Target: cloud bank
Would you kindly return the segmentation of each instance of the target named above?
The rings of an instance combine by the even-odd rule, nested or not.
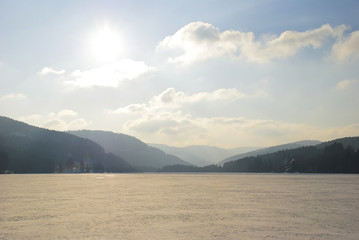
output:
[[[247,61],[259,63],[264,63],[274,59],[286,58],[294,55],[301,49],[306,47],[319,48],[327,41],[333,39],[340,39],[345,31],[348,27],[344,25],[334,28],[327,23],[319,28],[303,32],[291,31],[285,31],[278,36],[274,35],[266,35],[256,39],[253,32],[245,32],[230,30],[221,32],[218,28],[208,23],[198,22],[194,22],[185,26],[172,35],[167,37],[158,44],[157,51],[167,54],[169,62],[187,64],[211,58],[226,56],[235,59],[243,59]],[[352,35],[350,38],[341,43],[345,46],[338,45],[336,48],[341,51],[339,48],[345,48],[349,45],[354,47],[357,43],[356,34]]]

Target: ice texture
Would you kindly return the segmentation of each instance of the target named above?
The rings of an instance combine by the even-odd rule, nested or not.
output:
[[[34,174],[24,175],[10,174],[0,176],[0,239],[141,239],[279,239],[292,240],[312,239],[335,240],[340,239],[359,240],[359,175],[303,174]]]

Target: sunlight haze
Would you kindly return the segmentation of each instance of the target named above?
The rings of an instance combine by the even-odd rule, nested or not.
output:
[[[134,136],[148,143],[160,143],[174,146],[209,145],[230,148],[245,146],[269,146],[302,140],[315,140],[324,141],[336,138],[359,135],[359,21],[359,1],[340,1],[327,0],[309,1],[250,0],[240,1],[66,1],[20,1],[0,0],[0,115],[5,116],[37,126],[61,131],[85,129],[114,131]]]

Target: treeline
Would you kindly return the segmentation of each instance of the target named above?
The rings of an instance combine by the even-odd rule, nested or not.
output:
[[[164,172],[253,172],[264,173],[268,172],[279,173],[288,172],[311,173],[359,173],[359,151],[350,146],[344,147],[342,143],[335,142],[322,148],[313,146],[303,147],[290,150],[284,150],[273,153],[244,158],[226,163],[222,166],[211,165],[206,167],[186,166],[177,165],[164,167],[159,171]]]

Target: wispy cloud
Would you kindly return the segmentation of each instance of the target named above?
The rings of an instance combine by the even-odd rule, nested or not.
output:
[[[136,104],[132,104],[125,107],[119,108],[113,112],[116,113],[134,113],[142,111],[149,112],[160,110],[162,111],[166,109],[182,109],[189,105],[198,104],[211,104],[216,101],[235,101],[247,97],[247,95],[234,88],[228,89],[219,89],[212,92],[201,92],[193,94],[187,94],[181,91],[177,91],[177,90],[173,88],[169,88],[164,91],[158,95],[154,96],[148,103]]]
[[[91,122],[88,121],[81,117],[77,117],[78,113],[72,110],[67,109],[63,109],[56,113],[52,112],[47,114],[34,114],[18,118],[19,120],[41,127],[53,130],[62,131],[73,130],[84,129],[89,126]]]
[[[67,82],[78,87],[91,87],[95,86],[110,87],[117,87],[122,81],[127,80],[131,80],[139,77],[144,74],[156,70],[152,67],[148,66],[142,61],[136,61],[129,59],[122,60],[99,66],[85,71],[77,70],[72,73],[72,79]]]
[[[26,99],[27,97],[27,96],[21,93],[9,93],[11,94],[4,95],[0,97],[0,101],[9,100],[17,100]]]
[[[251,62],[264,63],[274,59],[284,58],[295,55],[301,48],[308,47],[318,48],[322,46],[324,42],[332,38],[336,39],[342,36],[347,27],[343,25],[334,28],[328,24],[324,25],[319,28],[303,32],[291,31],[286,31],[278,36],[272,35],[267,35],[256,39],[253,32],[243,32],[231,30],[221,32],[218,28],[208,23],[198,22],[194,22],[185,26],[179,30],[173,35],[166,37],[156,48],[158,52],[163,52],[168,55],[169,61],[174,62],[188,64],[193,62],[215,57],[228,56],[237,59],[244,59]]]
[[[82,118],[78,118],[71,121],[66,121],[60,118],[52,118],[45,120],[41,125],[41,127],[53,130],[61,131],[76,130],[82,129],[86,128],[89,124],[89,122]]]
[[[77,116],[78,114],[78,113],[72,110],[68,109],[64,109],[64,110],[59,111],[57,115],[58,117],[69,116]]]
[[[355,79],[348,79],[341,81],[337,83],[336,88],[339,89],[343,90],[348,88],[354,85],[355,84],[359,83],[359,80]]]
[[[38,73],[40,75],[45,75],[50,74],[61,75],[65,73],[65,70],[56,70],[51,67],[45,67],[41,69]]]

